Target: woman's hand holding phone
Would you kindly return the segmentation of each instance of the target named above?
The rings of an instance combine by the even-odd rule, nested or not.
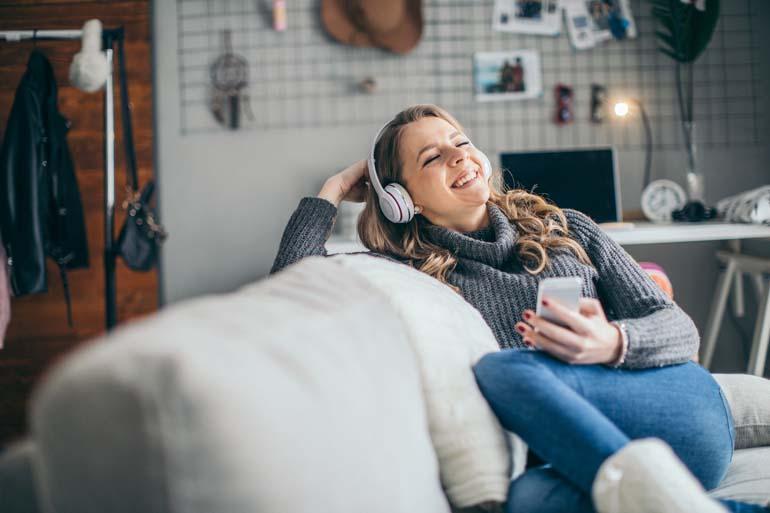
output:
[[[368,186],[367,163],[367,159],[363,159],[351,165],[327,179],[318,196],[329,201],[338,207],[342,200],[359,203],[365,201],[365,193]]]
[[[569,309],[555,299],[544,296],[541,301],[565,326],[560,326],[543,318],[531,310],[525,310],[523,314],[525,322],[518,322],[515,327],[522,335],[529,346],[545,351],[566,362],[574,364],[601,364],[613,362],[619,358],[622,347],[622,336],[618,327],[610,323],[607,319],[600,302],[592,298],[580,298],[577,311]]]

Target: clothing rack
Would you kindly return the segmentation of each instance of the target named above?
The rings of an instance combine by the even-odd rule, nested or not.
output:
[[[105,237],[104,260],[105,286],[105,321],[107,330],[112,329],[116,323],[115,251],[113,247],[114,237],[115,170],[114,97],[113,64],[113,54],[114,44],[124,38],[124,30],[122,26],[115,29],[102,29],[102,47],[106,55],[109,71],[104,87],[104,139],[103,148],[105,160],[105,173],[104,190],[105,194],[104,211],[104,227]],[[0,31],[0,41],[15,42],[23,40],[66,40],[81,39],[84,30],[42,30],[32,29],[15,31]]]

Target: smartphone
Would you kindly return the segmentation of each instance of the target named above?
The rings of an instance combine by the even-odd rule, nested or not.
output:
[[[539,285],[537,299],[536,314],[554,323],[563,326],[567,325],[557,318],[551,309],[542,305],[542,301],[543,297],[552,298],[571,310],[578,311],[582,288],[582,278],[574,276],[570,277],[548,278],[541,281]]]

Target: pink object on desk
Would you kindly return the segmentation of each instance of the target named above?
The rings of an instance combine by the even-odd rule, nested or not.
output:
[[[650,277],[663,291],[669,298],[673,299],[673,285],[662,267],[657,264],[650,262],[638,262],[641,268],[647,272]]]
[[[279,31],[285,31],[287,26],[286,9],[286,5],[285,0],[273,0],[273,26],[274,30]]]

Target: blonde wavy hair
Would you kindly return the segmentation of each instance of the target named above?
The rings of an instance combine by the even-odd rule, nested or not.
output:
[[[541,197],[521,189],[507,190],[501,170],[496,168],[489,179],[490,197],[488,201],[498,206],[516,227],[519,235],[516,244],[517,255],[525,270],[532,275],[538,274],[550,264],[548,250],[571,251],[581,262],[591,265],[590,260],[582,246],[570,237],[566,219],[561,209],[547,202]],[[422,227],[429,222],[423,216],[417,215],[408,223],[399,224],[388,221],[379,208],[379,200],[373,187],[369,186],[365,194],[365,206],[358,220],[357,231],[362,242],[369,250],[394,256],[406,261],[413,267],[443,282],[459,293],[458,288],[448,283],[447,276],[456,266],[457,258],[448,250],[430,242],[422,235]],[[375,148],[378,176],[383,187],[395,181],[405,187],[402,177],[402,164],[399,152],[400,137],[406,125],[426,117],[436,117],[445,120],[459,131],[465,133],[459,122],[445,110],[433,104],[421,104],[407,108],[395,116],[384,130]]]

